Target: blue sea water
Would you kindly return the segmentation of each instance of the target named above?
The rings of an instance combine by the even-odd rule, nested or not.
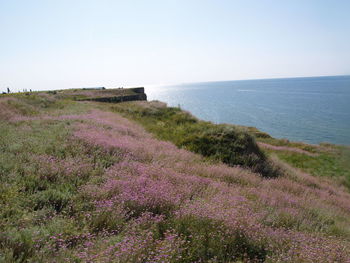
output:
[[[226,123],[256,127],[262,131],[266,132],[276,138],[286,138],[293,141],[299,141],[316,144],[323,142],[350,145],[350,76],[332,76],[328,77],[319,77],[297,78],[251,80],[193,83],[177,85],[156,87],[146,87],[146,92],[149,100],[158,100],[166,102],[170,106],[179,106],[183,109],[189,111],[198,118],[216,123]]]

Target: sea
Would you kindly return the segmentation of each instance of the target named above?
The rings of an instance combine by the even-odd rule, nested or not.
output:
[[[214,123],[225,123],[255,127],[267,133],[276,138],[284,138],[289,140],[317,144],[324,142],[336,144],[350,145],[350,76],[329,76],[325,77],[313,77],[243,80],[210,82],[188,83],[176,85],[144,87],[149,100],[157,100],[165,102],[170,106],[179,107],[190,112],[199,119],[210,121]]]

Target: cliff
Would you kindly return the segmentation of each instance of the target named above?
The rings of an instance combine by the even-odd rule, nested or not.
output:
[[[102,103],[85,99],[113,97],[120,91],[111,89],[109,95],[103,90],[71,90],[0,96],[0,262],[232,262],[350,262],[350,195],[347,186],[349,175],[346,147],[330,145],[310,145],[274,139],[254,129],[232,125],[217,125],[199,120],[190,114],[159,102],[136,101],[119,103]],[[127,96],[136,94],[121,94]]]
[[[78,95],[83,96],[87,96],[85,97],[77,100],[86,101],[94,101],[101,102],[116,103],[128,101],[140,101],[147,100],[147,97],[144,91],[144,87],[138,87],[136,88],[130,88],[126,89],[122,88],[114,89],[108,89],[95,91],[95,93],[88,92],[84,94],[85,93],[81,93]]]

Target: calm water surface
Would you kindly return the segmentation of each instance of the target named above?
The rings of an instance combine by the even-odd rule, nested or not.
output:
[[[228,123],[255,127],[277,138],[286,138],[290,140],[312,143],[328,142],[338,144],[345,144],[350,145],[350,76],[336,76],[331,77],[294,78],[213,82],[183,84],[179,85],[156,87],[146,87],[146,92],[149,100],[158,100],[167,102],[169,106],[179,106],[201,119],[211,121],[215,123]]]

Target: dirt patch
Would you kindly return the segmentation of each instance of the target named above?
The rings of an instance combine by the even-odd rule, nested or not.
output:
[[[258,141],[258,145],[263,148],[272,150],[281,151],[286,151],[298,153],[303,154],[310,156],[318,156],[318,154],[309,152],[308,151],[293,147],[283,146],[277,146],[265,143],[259,142]]]

